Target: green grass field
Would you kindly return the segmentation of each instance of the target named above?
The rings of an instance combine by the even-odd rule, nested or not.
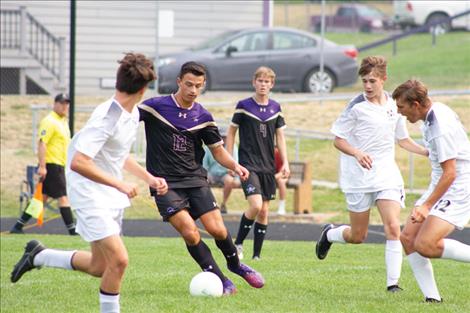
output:
[[[125,242],[129,250],[130,264],[123,284],[121,300],[122,312],[179,312],[273,312],[408,312],[470,312],[468,284],[468,266],[462,263],[438,260],[433,262],[437,282],[445,302],[437,305],[423,303],[423,298],[405,260],[403,266],[401,285],[405,290],[398,294],[389,294],[385,291],[384,246],[372,244],[355,246],[337,245],[333,246],[327,259],[319,262],[314,255],[314,242],[266,241],[263,250],[263,260],[256,262],[248,259],[247,263],[263,273],[267,283],[263,289],[253,289],[239,277],[225,270],[226,275],[237,285],[238,292],[235,296],[216,298],[197,298],[189,295],[188,287],[191,277],[201,270],[190,257],[181,239],[143,238],[126,238]],[[81,273],[49,268],[29,272],[16,284],[10,283],[9,276],[12,268],[22,254],[24,243],[31,238],[27,236],[1,235],[1,313],[94,312],[98,311],[98,294],[99,280]],[[87,249],[87,244],[79,239],[62,236],[35,236],[46,245],[61,249]],[[224,264],[223,257],[212,241],[206,240],[220,265]],[[246,249],[251,249],[251,241],[246,241]]]

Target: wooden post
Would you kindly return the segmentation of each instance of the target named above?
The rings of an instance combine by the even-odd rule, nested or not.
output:
[[[304,174],[302,182],[295,188],[294,195],[294,213],[297,214],[305,213],[306,214],[312,212],[312,173],[311,162],[305,162]]]

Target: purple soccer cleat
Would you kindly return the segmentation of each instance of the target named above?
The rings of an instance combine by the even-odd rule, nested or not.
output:
[[[223,295],[225,296],[234,295],[237,291],[236,287],[231,280],[228,279],[223,282]]]
[[[234,269],[229,267],[229,270],[245,279],[248,283],[251,286],[255,288],[261,288],[263,287],[265,283],[264,279],[261,274],[257,272],[248,266],[242,263],[240,263],[239,267]]]

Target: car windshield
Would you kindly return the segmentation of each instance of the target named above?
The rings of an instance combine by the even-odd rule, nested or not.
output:
[[[232,35],[240,31],[238,30],[230,30],[232,31],[227,31],[220,34],[215,37],[213,37],[197,45],[190,48],[189,49],[189,50],[194,51],[202,50],[210,48],[215,46],[222,42],[223,40]]]
[[[363,16],[375,18],[383,18],[384,14],[380,11],[374,8],[365,6],[363,7],[358,7],[358,11],[360,16]]]

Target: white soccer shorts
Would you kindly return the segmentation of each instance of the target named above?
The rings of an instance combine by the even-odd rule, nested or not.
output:
[[[462,229],[470,220],[470,184],[461,183],[459,184],[452,184],[451,186],[443,196],[431,209],[429,214],[440,218],[457,227],[455,228]],[[427,199],[434,189],[434,186],[430,186],[427,190],[416,203],[415,205],[420,205]]]
[[[348,211],[359,213],[369,211],[370,207],[374,206],[377,200],[390,200],[398,202],[402,208],[404,208],[405,194],[403,189],[397,189],[388,189],[380,191],[375,192],[361,193],[345,193],[346,199],[348,206]]]
[[[90,242],[100,240],[113,235],[117,235],[121,234],[122,222],[124,211],[123,207],[119,209],[91,208],[87,209],[76,209],[75,212],[77,220],[76,228],[76,232],[80,234],[85,241]]]

